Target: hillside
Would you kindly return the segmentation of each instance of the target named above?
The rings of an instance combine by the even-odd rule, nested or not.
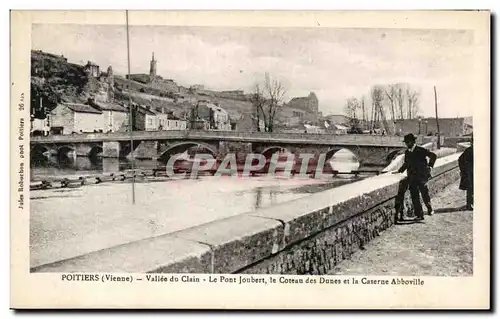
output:
[[[40,107],[40,99],[44,107],[50,110],[56,106],[58,102],[67,100],[68,101],[77,102],[85,99],[87,87],[89,79],[84,71],[83,66],[70,63],[63,57],[44,53],[37,51],[32,51],[31,58],[31,103],[35,116],[39,117],[43,117],[43,111]]]
[[[84,66],[70,63],[63,57],[39,51],[32,51],[31,58],[31,75],[32,101],[31,106],[37,117],[43,118],[45,113],[51,110],[60,102],[84,103],[92,96],[107,89],[107,83],[97,77],[93,77],[86,73]],[[130,96],[133,102],[143,105],[155,107],[162,107],[174,112],[177,116],[182,117],[188,114],[197,101],[203,100],[218,104],[228,112],[232,120],[239,121],[242,117],[250,118],[253,113],[253,107],[248,94],[245,95],[242,91],[229,91],[221,92],[206,90],[196,90],[178,86],[177,92],[173,92],[155,88],[137,81],[129,81],[121,76],[114,75],[114,98],[116,103],[128,103]],[[41,98],[44,110],[40,108],[40,100]],[[140,82],[147,82],[143,78]],[[280,115],[276,117],[279,122]]]

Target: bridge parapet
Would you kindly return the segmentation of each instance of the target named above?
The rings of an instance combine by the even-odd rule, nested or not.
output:
[[[177,131],[172,130],[168,131],[136,131],[131,133],[112,132],[114,133],[91,133],[85,134],[41,136],[31,137],[31,144],[58,143],[99,142],[108,141],[146,140],[153,140],[180,139],[187,140],[191,139],[236,141],[247,142],[280,142],[306,144],[354,145],[384,146],[397,147],[404,146],[400,137],[394,136],[367,135],[357,134],[340,135],[326,134],[278,133],[254,132],[218,131],[197,131],[183,130]]]

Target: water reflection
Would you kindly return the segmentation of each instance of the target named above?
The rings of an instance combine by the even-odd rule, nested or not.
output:
[[[62,160],[58,160],[57,157],[51,156],[52,157],[47,157],[43,160],[32,161],[31,166],[32,174],[36,176],[39,175],[76,175],[84,173],[110,173],[130,169],[133,167],[144,169],[150,169],[157,168],[161,164],[157,161],[149,160],[140,160],[136,159],[133,164],[129,159],[106,158],[72,157],[66,157]]]
[[[134,167],[140,169],[153,169],[163,167],[165,163],[158,160],[145,160],[135,159],[134,162],[128,159],[93,157],[86,157],[74,156],[73,153],[69,152],[63,156],[53,155],[38,156],[32,159],[31,166],[31,170],[32,176],[63,175],[76,175],[84,173],[109,173],[127,170]],[[354,154],[347,150],[341,150],[334,154],[328,164],[333,169],[340,172],[348,172],[359,169],[360,164]],[[325,165],[325,172],[331,171]],[[348,178],[353,177],[348,174]]]
[[[350,151],[346,149],[341,149],[333,155],[330,161],[330,164],[333,170],[340,172],[349,172],[358,170],[360,166],[359,162],[355,155]],[[351,177],[349,174],[347,177]]]

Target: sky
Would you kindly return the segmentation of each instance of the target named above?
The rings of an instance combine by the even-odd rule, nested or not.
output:
[[[149,64],[153,51],[157,62],[157,74],[167,79],[172,79],[184,86],[199,84],[214,90],[243,90],[250,93],[255,84],[263,81],[266,72],[283,83],[287,91],[285,100],[315,92],[319,101],[319,109],[325,114],[344,114],[346,100],[351,97],[365,98],[365,105],[371,103],[369,96],[371,86],[405,82],[420,92],[420,107],[422,116],[434,116],[434,84],[437,88],[439,117],[471,116],[473,112],[472,84],[474,35],[472,31],[460,30],[349,29],[329,28],[260,28],[131,26],[130,31],[130,57],[131,73],[149,73]],[[126,27],[113,25],[44,25],[33,25],[32,48],[66,56],[70,62],[84,64],[89,60],[98,63],[104,72],[110,64],[116,74],[127,74],[127,52]]]

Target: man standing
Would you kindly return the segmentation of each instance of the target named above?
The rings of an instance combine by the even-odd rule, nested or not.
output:
[[[402,166],[396,173],[402,173],[407,169],[407,181],[417,221],[418,220],[423,220],[424,216],[422,206],[420,200],[420,193],[422,194],[422,198],[427,208],[429,215],[433,214],[430,197],[427,185],[428,180],[431,176],[431,169],[434,165],[437,158],[436,154],[426,149],[416,145],[416,137],[411,133],[404,136],[404,142],[408,148],[405,153],[404,162]],[[428,157],[430,161],[426,161]]]
[[[459,157],[458,161],[461,177],[459,189],[466,190],[466,209],[472,211],[473,209],[473,186],[474,182],[473,173],[473,143],[471,138],[471,146],[466,149]]]

